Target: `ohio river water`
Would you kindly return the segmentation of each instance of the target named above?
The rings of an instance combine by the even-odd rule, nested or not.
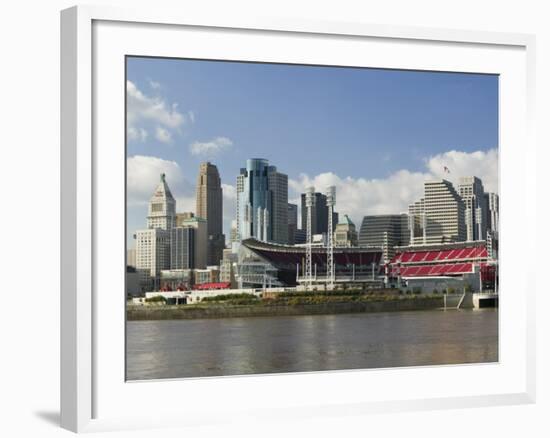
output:
[[[477,310],[439,310],[304,316],[155,321],[131,321],[127,323],[127,379],[132,380],[311,371],[490,362],[498,361],[498,309],[481,309]]]

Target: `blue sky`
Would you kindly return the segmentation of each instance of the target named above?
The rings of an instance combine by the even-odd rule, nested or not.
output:
[[[218,166],[225,189],[226,231],[232,218],[235,178],[247,157],[264,157],[289,176],[290,200],[294,199],[304,184],[336,183],[341,186],[342,202],[336,209],[349,213],[356,222],[360,222],[361,215],[405,208],[422,190],[422,180],[429,176],[441,176],[438,167],[449,164],[454,179],[471,170],[485,179],[492,190],[496,190],[496,149],[498,145],[498,77],[486,75],[287,65],[146,58],[127,58],[128,97],[128,232],[144,225],[148,195],[145,183],[151,184],[150,193],[154,191],[153,173],[166,168],[169,183],[178,201],[178,211],[193,210],[193,191],[199,163],[208,159]],[[399,203],[385,202],[384,198],[393,196],[391,191],[376,199],[376,192],[394,186]],[[363,192],[364,199],[356,199],[351,190]],[[420,189],[397,187],[415,183]],[[357,201],[365,203],[362,210],[355,205]]]

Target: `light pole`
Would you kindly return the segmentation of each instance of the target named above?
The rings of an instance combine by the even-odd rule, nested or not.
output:
[[[334,207],[336,203],[336,190],[335,186],[329,186],[326,191],[326,195],[328,211],[327,245],[327,281],[330,286],[331,291],[334,287],[335,276],[334,255],[333,250],[334,246],[333,235],[333,213]]]
[[[305,195],[307,214],[307,220],[306,251],[306,275],[305,275],[307,284],[311,288],[313,280],[312,265],[312,209],[315,204],[315,187],[307,187]]]

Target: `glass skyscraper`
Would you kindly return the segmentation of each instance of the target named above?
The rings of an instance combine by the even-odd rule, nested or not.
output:
[[[246,168],[242,168],[237,178],[237,230],[239,239],[255,238],[259,240],[280,243],[288,243],[288,176],[278,172],[276,166],[270,166],[267,159],[247,159]]]

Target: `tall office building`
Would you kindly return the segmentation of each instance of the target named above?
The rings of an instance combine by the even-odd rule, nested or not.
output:
[[[238,239],[243,240],[249,238],[255,238],[259,240],[287,244],[288,240],[288,176],[278,172],[276,166],[270,166],[268,160],[262,159],[247,159],[246,168],[242,168],[237,178],[237,221]]]
[[[139,275],[140,288],[145,291],[154,289],[156,285],[155,282],[159,275],[161,270],[169,269],[170,265],[170,231],[159,228],[150,228],[136,231],[136,269]]]
[[[298,227],[298,205],[289,203],[288,206],[288,243],[292,245],[295,244],[296,231]]]
[[[410,233],[409,228],[409,214],[387,214],[385,215],[370,215],[364,216],[359,233],[358,241],[360,246],[369,246],[382,248],[384,261],[387,262],[395,255],[395,246],[405,246],[409,244]]]
[[[465,208],[464,202],[453,186],[452,183],[446,180],[434,180],[424,182],[424,197],[419,201],[414,203],[409,206],[409,212],[412,232],[410,238],[411,244],[424,244],[466,241]],[[421,231],[420,236],[416,232],[416,226],[417,222]]]
[[[170,265],[170,231],[175,225],[175,207],[176,203],[166,182],[165,174],[162,174],[159,183],[150,199],[148,207],[147,225],[147,229],[139,230],[135,233],[136,243],[135,266],[139,276],[140,288],[143,290],[150,290],[159,285],[155,283],[159,275],[161,270],[168,269]]]
[[[471,241],[486,239],[486,206],[482,181],[478,178],[474,176],[460,177],[458,187],[460,195],[464,202],[465,208],[466,240]]]
[[[223,195],[219,173],[217,167],[209,162],[199,164],[200,165],[196,188],[196,215],[201,218],[205,219],[207,224],[207,265],[218,265],[223,256],[223,250],[225,246],[225,237],[223,234]]]
[[[135,268],[136,266],[136,250],[135,248],[133,249],[128,249],[127,252],[127,266],[129,266]]]
[[[314,193],[315,198],[315,202],[312,208],[312,218],[311,222],[312,230],[312,235],[327,233],[328,231],[328,212],[327,199],[326,195],[318,192]],[[302,228],[305,231],[307,227],[306,225],[307,217],[305,213],[306,209],[305,196],[304,192],[301,196],[301,206],[302,216],[301,220]],[[333,212],[333,232],[335,231],[339,216],[337,212]]]
[[[176,224],[178,228],[189,228],[193,229],[193,244],[194,248],[193,255],[194,268],[203,269],[207,267],[207,250],[208,244],[207,225],[207,221],[200,217],[195,216],[192,212],[186,212],[176,214]]]
[[[300,244],[305,244],[307,239],[307,234],[306,230],[302,229],[296,229],[294,233],[294,243],[295,245]]]
[[[424,197],[419,200],[409,205],[408,210],[408,220],[409,240],[409,244],[417,243],[417,238],[421,236],[423,241],[425,237],[425,227],[423,227],[425,221],[424,206],[425,208]]]
[[[175,227],[170,230],[170,270],[193,269],[195,266],[195,229],[191,227]]]
[[[499,198],[498,194],[494,193],[484,193],[484,200],[486,216],[486,222],[487,230],[492,232],[493,234],[497,234],[499,225]]]
[[[157,228],[165,230],[168,230],[175,226],[175,207],[176,203],[166,182],[165,174],[161,174],[161,179],[149,203],[147,221],[147,228],[152,229]]]
[[[268,172],[268,186],[272,193],[272,241],[285,244],[288,243],[288,175],[277,172],[275,167],[273,165],[273,170]]]
[[[231,224],[230,233],[230,241],[231,243],[239,241],[238,240],[237,220],[232,220]]]

